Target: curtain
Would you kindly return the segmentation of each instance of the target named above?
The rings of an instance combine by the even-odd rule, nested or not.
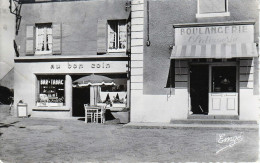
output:
[[[119,47],[117,48],[122,49],[126,49],[127,39],[127,33],[126,26],[126,22],[121,21],[120,23],[119,21]]]
[[[37,36],[36,41],[36,50],[39,51],[43,51],[44,49],[44,27],[39,26],[38,28],[37,26],[37,34],[36,38]]]
[[[108,41],[109,45],[109,49],[116,49],[116,39],[117,35],[116,37],[117,29],[117,25],[113,22],[112,21],[109,25],[109,43]]]
[[[52,50],[52,28],[51,27],[47,27],[46,32],[46,50],[49,50],[47,51]]]

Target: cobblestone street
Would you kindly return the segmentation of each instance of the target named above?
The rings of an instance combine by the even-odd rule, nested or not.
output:
[[[184,161],[235,161],[252,162],[258,160],[258,131],[252,130],[235,130],[191,129],[135,129],[125,128],[120,124],[86,124],[82,121],[74,119],[64,120],[29,118],[20,119],[10,117],[4,118],[2,117],[0,121],[0,159],[4,162],[38,162],[47,161],[62,162],[66,161],[71,162],[100,161]],[[216,152],[222,148],[217,142],[217,134],[236,135],[243,133],[243,139],[234,145],[216,154]]]

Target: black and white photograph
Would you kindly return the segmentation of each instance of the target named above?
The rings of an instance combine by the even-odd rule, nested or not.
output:
[[[260,41],[260,0],[0,0],[0,163],[43,163],[126,162],[176,162],[180,163],[193,162],[250,162],[259,163],[260,73],[259,45]]]

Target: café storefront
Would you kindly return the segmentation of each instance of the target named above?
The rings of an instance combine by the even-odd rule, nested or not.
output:
[[[20,100],[27,104],[28,108],[28,114],[35,117],[64,118],[75,116],[84,116],[84,104],[88,104],[93,105],[95,100],[92,87],[81,88],[73,87],[73,81],[74,81],[82,77],[92,75],[92,74],[101,75],[111,78],[116,84],[112,86],[100,86],[99,93],[99,103],[104,103],[108,95],[111,100],[111,111],[113,108],[113,103],[116,107],[120,103],[121,108],[129,108],[129,85],[128,62],[126,57],[106,58],[97,57],[93,59],[92,57],[84,58],[75,58],[71,57],[65,58],[54,57],[50,58],[24,57],[15,58],[15,98],[14,104],[17,104]],[[121,100],[113,101],[116,96]]]
[[[175,45],[172,50],[171,59],[175,61],[175,73],[176,85],[180,85],[185,81],[188,83],[178,87],[187,87],[189,96],[188,98],[189,104],[188,117],[193,115],[230,116],[236,116],[242,119],[248,119],[247,114],[246,116],[249,107],[253,107],[256,113],[257,108],[255,106],[256,100],[249,104],[245,104],[248,99],[256,99],[256,95],[258,94],[258,76],[257,72],[258,62],[258,54],[254,36],[254,24],[249,22],[240,22],[238,23],[195,24],[180,24],[174,25],[175,35]]]

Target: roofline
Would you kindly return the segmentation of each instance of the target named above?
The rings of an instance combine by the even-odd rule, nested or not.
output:
[[[112,55],[107,54],[109,55],[87,55],[69,56],[31,56],[15,57],[14,59],[15,63],[22,62],[52,62],[77,61],[130,61],[129,56],[125,55],[127,54],[121,55],[116,55],[110,54]]]

